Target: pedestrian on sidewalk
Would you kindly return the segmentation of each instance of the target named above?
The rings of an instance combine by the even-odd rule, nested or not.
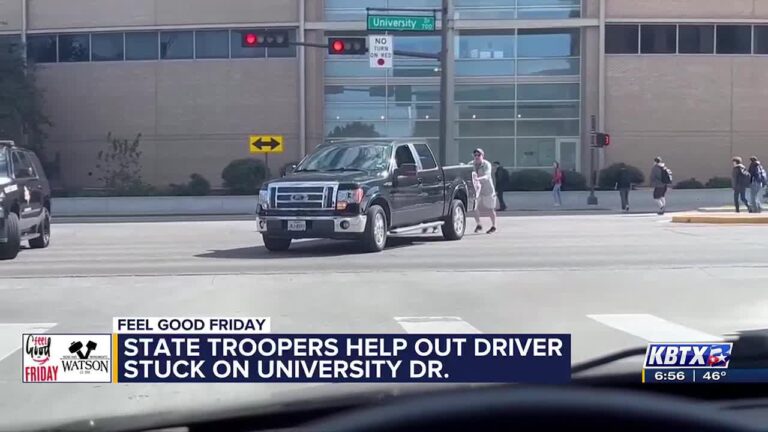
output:
[[[492,179],[492,164],[485,159],[485,154],[482,149],[478,148],[473,151],[474,159],[472,163],[474,169],[472,181],[480,185],[480,191],[477,197],[478,203],[478,209],[474,214],[474,218],[477,225],[475,229],[475,234],[483,230],[481,223],[480,216],[486,214],[491,218],[492,227],[486,232],[489,234],[496,232],[496,194]]]
[[[564,180],[563,172],[560,166],[559,162],[555,161],[553,165],[554,170],[552,180],[553,186],[552,193],[553,191],[554,205],[557,207],[562,206],[561,191]]]
[[[493,164],[495,167],[495,172],[494,176],[495,182],[495,187],[500,208],[498,209],[501,211],[506,211],[507,206],[504,200],[504,193],[505,189],[508,185],[509,181],[509,172],[503,167],[499,161],[495,161]]]
[[[617,177],[616,187],[620,194],[621,203],[621,207],[624,212],[629,212],[629,201],[628,197],[632,185],[629,171],[627,168],[625,163],[620,163],[619,167],[619,171]]]
[[[751,177],[750,190],[750,202],[753,213],[762,213],[762,203],[764,188],[768,183],[768,176],[766,175],[766,171],[756,156],[749,157],[751,162],[748,170]]]
[[[747,168],[743,165],[741,157],[736,156],[732,158],[732,163],[733,165],[731,178],[732,182],[732,186],[734,193],[734,204],[736,213],[740,213],[740,201],[742,202],[749,212],[751,212],[749,204],[746,198],[746,190],[750,185],[751,181],[751,177]]]
[[[666,204],[666,195],[669,186],[672,182],[672,174],[670,169],[666,166],[661,157],[656,157],[650,174],[650,184],[653,189],[653,198],[656,200],[659,207],[658,214],[662,216],[665,212]]]

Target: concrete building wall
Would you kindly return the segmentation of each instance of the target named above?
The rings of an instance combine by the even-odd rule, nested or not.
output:
[[[768,65],[768,58],[732,56],[607,56],[607,98],[606,105],[607,129],[612,135],[613,143],[606,153],[608,163],[622,161],[641,167],[647,167],[654,156],[661,155],[673,169],[678,180],[694,177],[702,181],[716,175],[729,175],[731,155],[749,156],[768,152],[768,127],[764,120],[768,115],[765,69]]]
[[[107,132],[127,139],[142,133],[142,173],[145,181],[159,185],[185,181],[194,171],[203,174],[215,187],[221,184],[220,172],[231,160],[249,156],[247,139],[249,134],[281,134],[285,136],[286,153],[270,156],[269,167],[275,174],[283,164],[298,158],[298,73],[297,58],[281,59],[136,62],[105,64],[92,63],[47,65],[40,68],[39,81],[46,94],[46,105],[54,127],[50,130],[48,148],[51,153],[59,152],[62,161],[63,187],[97,186],[96,154],[105,145]]]
[[[198,24],[242,24],[296,22],[298,18],[298,0],[215,0],[82,0],[29,0],[29,29],[56,29],[108,27],[152,26]],[[3,0],[8,3],[12,1],[21,4],[21,0]],[[1,2],[0,10],[5,10]]]

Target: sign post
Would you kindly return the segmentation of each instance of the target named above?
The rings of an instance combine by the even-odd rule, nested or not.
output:
[[[370,68],[376,68],[391,69],[393,66],[393,36],[387,35],[370,35],[369,38],[368,45],[370,64]]]

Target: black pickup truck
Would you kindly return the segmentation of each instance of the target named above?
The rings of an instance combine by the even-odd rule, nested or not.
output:
[[[388,236],[417,231],[433,230],[441,226],[444,239],[459,240],[464,236],[467,209],[474,210],[476,199],[471,166],[440,167],[426,142],[410,140],[343,140],[322,144],[305,157],[287,176],[264,184],[259,195],[257,226],[263,237],[265,247],[271,251],[286,251],[294,238],[319,238],[359,240],[366,251],[376,252],[384,249]]]

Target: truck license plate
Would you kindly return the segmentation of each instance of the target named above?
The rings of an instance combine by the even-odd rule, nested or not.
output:
[[[290,231],[306,231],[306,221],[288,221],[287,224],[287,230]]]

